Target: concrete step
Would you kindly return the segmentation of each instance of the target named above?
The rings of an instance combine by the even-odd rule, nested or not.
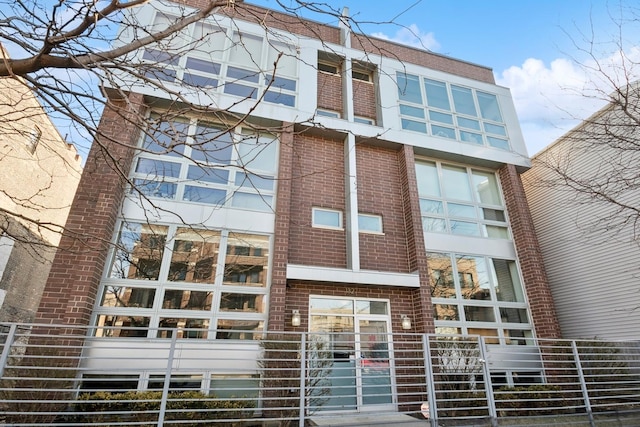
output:
[[[415,418],[405,414],[373,414],[344,415],[338,416],[314,416],[309,421],[311,426],[326,427],[389,427],[393,426],[410,427],[427,427],[430,425],[428,421]]]

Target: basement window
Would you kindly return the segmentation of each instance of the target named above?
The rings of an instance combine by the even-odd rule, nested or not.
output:
[[[319,208],[312,208],[312,226],[319,228],[342,229],[342,211],[329,209]]]

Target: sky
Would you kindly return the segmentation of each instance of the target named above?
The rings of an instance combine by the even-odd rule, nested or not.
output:
[[[402,43],[425,48],[434,52],[492,68],[497,85],[508,87],[512,94],[529,154],[535,154],[603,106],[602,98],[614,88],[597,72],[590,71],[599,63],[608,74],[617,73],[620,78],[621,51],[614,42],[622,40],[623,52],[628,61],[640,62],[640,24],[625,20],[631,16],[628,6],[637,7],[635,18],[640,17],[640,1],[600,0],[387,0],[327,0],[325,4],[337,10],[348,7],[350,16],[360,24],[365,33]],[[253,3],[277,10],[281,10],[276,0],[248,0]],[[337,25],[335,18],[318,15],[309,17],[318,21]],[[285,5],[291,5],[293,0],[279,0]],[[584,52],[594,48],[593,56]],[[629,73],[636,74],[632,68]]]

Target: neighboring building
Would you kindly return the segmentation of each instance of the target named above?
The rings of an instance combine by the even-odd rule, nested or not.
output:
[[[208,339],[206,350],[221,355],[239,340],[256,340],[266,331],[308,331],[326,334],[355,333],[364,341],[332,343],[345,364],[366,357],[369,350],[393,347],[388,332],[483,334],[489,342],[530,347],[534,337],[559,338],[559,330],[519,174],[530,165],[509,90],[496,85],[491,69],[433,53],[351,33],[347,27],[332,27],[240,3],[233,9],[192,26],[183,40],[212,32],[197,49],[183,51],[181,57],[150,64],[149,78],[159,78],[185,98],[250,116],[227,131],[226,114],[189,114],[183,109],[170,121],[163,112],[162,92],[141,84],[128,100],[112,100],[147,115],[147,132],[121,118],[122,111],[105,110],[99,130],[112,158],[132,167],[130,177],[144,197],[132,190],[113,168],[101,161],[97,143],[90,154],[67,227],[94,240],[95,250],[59,252],[39,310],[38,322],[95,327],[91,354],[101,360],[92,373],[92,381],[119,374],[128,340],[170,337],[178,327],[179,339]],[[192,366],[198,382],[217,381],[218,388],[240,368],[218,358],[209,365]],[[155,2],[136,10],[136,18],[145,25],[162,25],[173,11]],[[142,389],[165,368],[151,360],[137,372],[127,371]],[[494,368],[504,381],[513,382],[510,365]],[[163,59],[162,53],[147,47],[137,58]],[[389,406],[397,403],[391,394],[367,404]],[[71,234],[62,238],[65,245],[80,247]],[[107,359],[114,346],[120,350],[116,361]],[[274,84],[268,86],[280,53]],[[105,240],[120,243],[115,251]]]
[[[0,79],[0,321],[33,322],[61,234],[81,175],[81,162],[74,146],[65,142],[26,83],[14,77]]]
[[[522,177],[543,256],[560,325],[564,338],[637,339],[640,322],[640,253],[638,245],[638,216],[637,209],[640,204],[640,192],[637,187],[640,158],[637,112],[638,85],[633,83],[622,101],[609,104],[535,156],[532,168]],[[627,104],[629,108],[624,112],[619,106]],[[627,208],[616,205],[614,201],[626,204]]]

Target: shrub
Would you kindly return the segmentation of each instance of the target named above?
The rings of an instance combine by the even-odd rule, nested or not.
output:
[[[567,414],[568,403],[565,398],[563,390],[559,386],[542,384],[523,387],[503,387],[495,391],[496,409],[501,416],[527,416]]]
[[[157,424],[162,395],[162,391],[151,391],[141,392],[130,391],[122,393],[100,392],[88,394],[84,394],[79,397],[72,410],[81,414],[66,420],[78,423],[119,423],[125,421],[132,421],[138,423],[150,422],[149,426]],[[239,400],[219,399],[214,396],[209,396],[197,391],[186,391],[182,392],[169,392],[165,416],[165,421],[195,421],[225,419],[240,419],[250,417],[254,403],[252,400]],[[180,426],[204,425],[201,423],[188,423],[180,422]]]

